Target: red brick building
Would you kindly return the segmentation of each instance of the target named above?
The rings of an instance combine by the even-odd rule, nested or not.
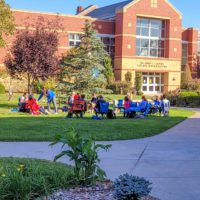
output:
[[[193,77],[197,77],[197,68],[193,63],[193,57],[198,51],[198,30],[194,28],[182,28],[182,14],[172,5],[166,0],[129,0],[123,2],[99,8],[95,4],[86,8],[78,7],[76,15],[64,15],[60,14],[59,17],[65,30],[59,33],[59,54],[65,53],[70,48],[80,43],[80,35],[86,19],[90,20],[94,25],[97,32],[97,36],[101,38],[105,45],[107,50],[113,59],[114,67],[113,65],[116,80],[124,80],[126,72],[131,72],[133,76],[133,83],[136,72],[142,72],[143,76],[142,92],[147,93],[160,93],[175,89],[180,87],[181,71],[187,63],[189,64]],[[36,20],[38,16],[42,16],[52,20],[58,15],[53,13],[46,13],[17,10],[13,10],[17,28],[23,30],[28,20]],[[3,66],[3,59],[6,54],[6,49],[0,49],[0,65]],[[13,42],[15,36],[7,38],[8,46]]]

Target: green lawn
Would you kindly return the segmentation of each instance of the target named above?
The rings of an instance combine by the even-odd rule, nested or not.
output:
[[[180,110],[170,110],[170,117],[165,118],[157,116],[150,116],[144,119],[124,119],[120,114],[116,120],[101,120],[97,121],[91,119],[91,114],[86,114],[85,119],[65,119],[65,112],[57,115],[39,116],[32,116],[28,114],[16,113],[12,113],[9,108],[16,107],[16,97],[14,97],[12,101],[8,103],[6,95],[0,95],[0,141],[52,141],[56,134],[65,134],[67,129],[73,127],[78,130],[80,134],[84,135],[93,136],[97,141],[121,140],[141,138],[152,136],[160,133],[172,127],[186,119],[187,117],[192,115],[194,113],[192,111]]]

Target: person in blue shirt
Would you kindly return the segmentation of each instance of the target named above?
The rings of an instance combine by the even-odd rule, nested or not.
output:
[[[39,102],[45,94],[46,98],[47,96],[47,103],[49,113],[50,111],[50,106],[51,102],[52,102],[54,106],[55,114],[57,114],[57,109],[56,100],[56,96],[54,91],[47,89],[43,87],[40,95],[38,99]]]
[[[134,113],[139,112],[145,112],[146,108],[148,104],[148,102],[145,96],[142,96],[142,100],[141,101],[137,107],[131,107],[125,110],[127,111],[124,112],[129,113],[127,112],[131,113],[129,112],[136,112]]]
[[[154,106],[159,107],[161,106],[161,101],[160,101],[158,96],[157,95],[153,101],[154,101]]]

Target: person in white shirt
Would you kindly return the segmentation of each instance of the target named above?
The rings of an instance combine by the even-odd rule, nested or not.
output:
[[[170,101],[167,99],[165,95],[163,95],[162,98],[161,104],[162,112],[162,116],[169,116],[170,105]]]

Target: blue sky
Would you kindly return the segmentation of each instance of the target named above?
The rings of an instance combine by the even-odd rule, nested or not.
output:
[[[59,13],[74,14],[77,6],[79,3],[85,7],[92,4],[96,4],[99,6],[105,6],[114,3],[121,2],[124,0],[71,0],[6,0],[7,4],[8,2],[12,8],[21,9],[32,10],[37,11],[54,12]],[[200,31],[200,1],[198,0],[170,0],[171,3],[183,13],[183,26],[186,27],[195,27],[199,29]]]

